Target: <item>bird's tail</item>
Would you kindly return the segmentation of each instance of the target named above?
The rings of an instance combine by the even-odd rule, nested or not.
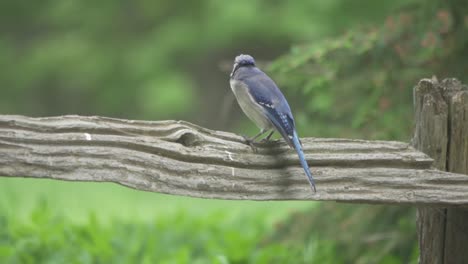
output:
[[[314,180],[304,155],[301,144],[298,137],[297,133],[294,129],[292,140],[292,142],[297,153],[299,157],[300,162],[307,176],[312,189],[313,189],[314,192],[316,192],[316,189]]]

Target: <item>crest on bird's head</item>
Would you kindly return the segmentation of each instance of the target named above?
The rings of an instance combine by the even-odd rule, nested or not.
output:
[[[255,61],[253,57],[249,55],[243,54],[236,56],[234,63],[233,69],[230,75],[230,77],[233,77],[234,73],[241,67],[255,66]]]
[[[249,55],[245,54],[241,54],[241,55],[236,56],[234,63],[239,65],[242,66],[252,65],[253,66],[255,65],[255,61],[253,57]]]

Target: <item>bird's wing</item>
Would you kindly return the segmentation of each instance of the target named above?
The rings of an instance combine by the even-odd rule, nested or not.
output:
[[[296,131],[293,117],[289,106],[284,96],[274,82],[267,75],[260,71],[257,75],[251,76],[243,80],[249,90],[249,92],[257,104],[261,106],[266,116],[289,145],[295,149],[299,157],[300,162],[307,176],[311,186],[315,193],[315,183],[306,160],[299,138]]]
[[[290,146],[293,147],[292,139],[295,128],[294,120],[289,106],[284,96],[274,82],[267,75],[262,72],[253,78],[247,78],[243,80],[248,88],[250,93],[256,102],[260,105],[271,122]]]

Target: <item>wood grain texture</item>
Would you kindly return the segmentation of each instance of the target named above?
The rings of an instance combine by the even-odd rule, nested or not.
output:
[[[439,83],[436,79],[422,79],[414,89],[415,107],[415,135],[413,141],[414,146],[435,159],[434,165],[441,170],[467,174],[468,160],[468,88],[455,79],[446,79]],[[418,208],[417,221],[420,254],[420,263],[468,263],[468,251],[465,250],[468,243],[468,211],[464,208],[434,208],[426,206]]]
[[[441,88],[437,79],[422,79],[414,89],[415,132],[413,140],[413,146],[434,158],[434,165],[437,169],[446,170],[446,163],[448,143],[448,120],[449,116],[448,107],[443,97]],[[422,264],[427,264],[432,263],[436,264],[443,263],[444,254],[446,214],[446,208],[432,208],[428,206],[418,207],[417,216],[417,229],[420,253],[419,262]]]
[[[448,146],[448,150],[447,165],[448,171],[459,173],[468,174],[468,91],[466,86],[462,86],[458,81],[452,79],[453,84],[447,86],[452,88],[448,93],[447,99],[449,107],[449,136],[450,142]],[[448,208],[446,217],[445,240],[444,263],[468,263],[468,252],[467,248],[468,242],[468,210],[465,208]]]
[[[46,178],[76,181],[113,182],[141,190],[205,198],[267,200],[324,200],[348,202],[468,206],[468,179],[464,175],[452,174],[431,169],[432,159],[403,142],[308,138],[303,139],[305,153],[317,181],[317,194],[312,193],[295,153],[284,142],[259,144],[257,154],[244,144],[242,137],[229,133],[211,130],[181,121],[166,121],[156,122],[124,120],[101,117],[66,116],[39,118],[2,115],[0,119],[0,176]]]

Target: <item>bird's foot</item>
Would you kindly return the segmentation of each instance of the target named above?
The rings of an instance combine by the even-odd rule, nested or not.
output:
[[[279,142],[281,140],[277,139],[271,139],[265,138],[263,139],[259,142],[264,143],[266,144],[267,143],[273,143],[275,144]]]
[[[241,136],[244,138],[246,144],[250,146],[255,154],[257,151],[257,149],[255,145],[254,145],[255,143],[256,142],[249,137],[244,135]]]

